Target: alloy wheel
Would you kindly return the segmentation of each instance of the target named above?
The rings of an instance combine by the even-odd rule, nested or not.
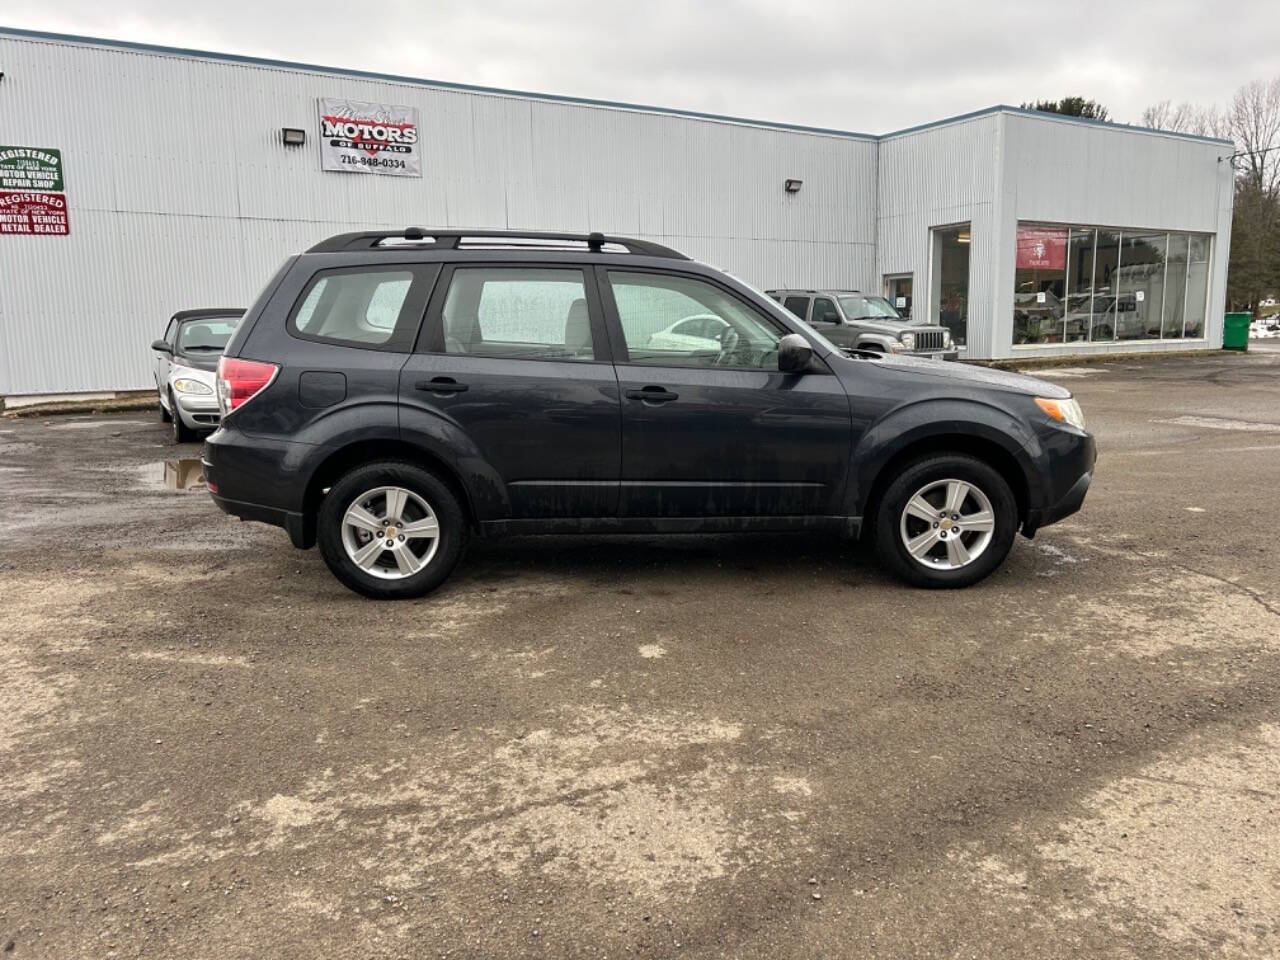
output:
[[[931,482],[922,487],[907,501],[900,518],[900,536],[907,553],[919,564],[930,569],[960,569],[975,561],[990,545],[995,528],[995,515],[990,500],[982,490],[972,483],[956,479],[944,479]]]
[[[412,576],[425,568],[435,556],[440,542],[440,528],[436,514],[426,500],[414,491],[398,486],[380,486],[367,491],[352,500],[342,517],[341,539],[348,558],[367,574],[384,579],[395,580]]]

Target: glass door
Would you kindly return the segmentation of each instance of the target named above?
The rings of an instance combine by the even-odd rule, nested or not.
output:
[[[932,293],[930,309],[932,321],[950,330],[953,342],[962,347],[966,346],[971,228],[969,222],[953,226],[933,229]]]

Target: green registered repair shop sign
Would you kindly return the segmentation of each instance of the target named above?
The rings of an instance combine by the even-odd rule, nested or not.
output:
[[[61,153],[59,149],[15,146],[0,146],[0,190],[45,192],[64,190],[64,183]]]

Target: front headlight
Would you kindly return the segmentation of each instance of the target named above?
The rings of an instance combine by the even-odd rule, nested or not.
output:
[[[1060,422],[1066,423],[1082,431],[1085,431],[1085,419],[1080,406],[1074,398],[1064,400],[1043,398],[1036,398],[1035,402],[1042,410],[1052,418]]]
[[[951,345],[951,333],[949,329],[944,328],[943,333],[943,347],[946,348]]]
[[[911,332],[903,332],[900,337],[903,349],[910,351],[915,349],[915,335]]]
[[[210,387],[200,381],[187,378],[180,378],[175,380],[173,385],[176,392],[188,395],[212,395],[213,391]]]

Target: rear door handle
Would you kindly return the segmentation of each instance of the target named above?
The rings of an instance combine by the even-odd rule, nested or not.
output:
[[[647,403],[667,403],[678,399],[678,394],[667,390],[660,386],[650,385],[640,389],[627,390],[626,395],[628,399],[640,400]]]
[[[429,381],[416,381],[415,390],[444,394],[454,394],[464,392],[469,388],[466,384],[462,384],[449,377],[436,377]]]

